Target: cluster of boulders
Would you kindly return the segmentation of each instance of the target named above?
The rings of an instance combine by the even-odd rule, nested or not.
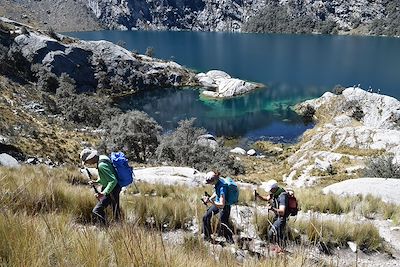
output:
[[[247,151],[242,148],[238,147],[234,147],[236,148],[230,150],[231,153],[239,154],[240,155],[257,156],[257,152],[253,149],[251,149]]]
[[[208,88],[201,93],[205,96],[215,98],[228,98],[244,94],[249,92],[255,89],[263,87],[263,85],[238,79],[237,78],[233,78],[228,74],[222,71],[218,70],[212,70],[205,73],[200,73],[196,75],[197,79],[203,87]]]

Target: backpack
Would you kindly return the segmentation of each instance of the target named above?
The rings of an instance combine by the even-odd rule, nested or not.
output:
[[[298,203],[298,202],[294,194],[294,190],[292,189],[286,189],[286,190],[288,197],[288,209],[287,214],[290,216],[295,216],[297,215],[299,210]]]
[[[226,185],[228,189],[226,195],[226,201],[227,205],[231,205],[236,204],[238,203],[239,195],[239,189],[237,185],[233,180],[232,178],[228,177],[222,179],[225,185]]]
[[[128,160],[125,156],[123,152],[112,152],[110,156],[111,162],[115,170],[116,176],[117,174],[118,183],[121,187],[125,187],[129,185],[133,182],[134,177],[133,168],[128,165]]]

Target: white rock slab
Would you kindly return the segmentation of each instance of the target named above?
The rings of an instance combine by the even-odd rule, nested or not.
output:
[[[376,197],[380,198],[384,201],[388,203],[392,203],[400,205],[399,191],[400,187],[400,179],[371,178],[360,178],[358,179],[352,179],[333,184],[324,188],[323,191],[325,193],[332,193],[338,195],[361,195],[365,196],[369,194]]]

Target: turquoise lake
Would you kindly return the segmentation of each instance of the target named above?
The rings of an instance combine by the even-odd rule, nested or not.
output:
[[[116,43],[124,42],[127,49],[144,53],[147,47],[153,47],[155,57],[171,60],[200,72],[216,69],[225,71],[232,76],[265,84],[265,88],[237,98],[220,101],[207,100],[200,97],[199,90],[187,89],[173,89],[144,92],[124,100],[120,105],[125,109],[138,109],[146,112],[160,123],[166,131],[176,128],[178,121],[186,118],[197,117],[196,125],[206,128],[211,134],[259,139],[292,142],[312,125],[305,125],[302,121],[289,107],[301,101],[317,97],[339,84],[346,87],[360,84],[363,89],[371,89],[399,99],[400,71],[400,38],[341,36],[261,34],[218,33],[200,32],[98,31],[100,32],[85,32],[67,33],[67,35],[87,40],[108,40]]]

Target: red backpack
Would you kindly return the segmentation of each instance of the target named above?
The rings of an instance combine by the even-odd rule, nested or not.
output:
[[[298,202],[294,194],[294,190],[290,188],[286,189],[286,190],[288,197],[288,209],[287,214],[290,216],[295,216],[297,215],[299,210],[298,203]]]

